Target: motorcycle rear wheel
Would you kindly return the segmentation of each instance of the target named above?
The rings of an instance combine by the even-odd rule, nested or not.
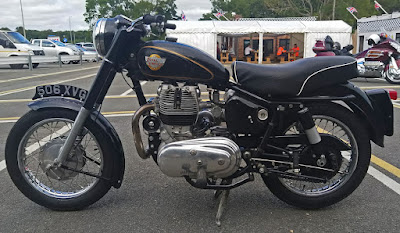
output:
[[[62,168],[47,168],[57,156],[68,134],[77,115],[76,111],[64,109],[53,108],[51,109],[42,109],[29,112],[19,119],[10,132],[6,144],[5,156],[8,173],[16,186],[26,197],[38,204],[53,210],[77,210],[82,209],[94,203],[104,196],[112,186],[109,181]],[[94,121],[87,119],[81,138],[76,143],[63,165],[77,170],[94,174],[98,176],[110,177],[112,170],[111,145]]]
[[[371,147],[370,142],[366,128],[354,113],[339,105],[335,104],[327,105],[312,105],[310,109],[319,132],[331,134],[334,133],[342,134],[342,132],[348,135],[344,138],[334,135],[351,147],[351,152],[341,152],[339,172],[329,178],[328,182],[322,183],[315,183],[304,181],[285,178],[279,176],[275,174],[270,174],[262,177],[266,185],[274,195],[288,204],[305,209],[315,209],[327,207],[340,201],[352,193],[359,185],[362,181],[368,169],[371,155]],[[329,130],[318,125],[322,122],[329,122],[328,125]],[[291,129],[294,122],[284,130],[283,134],[287,134]],[[341,128],[334,129],[337,126]]]

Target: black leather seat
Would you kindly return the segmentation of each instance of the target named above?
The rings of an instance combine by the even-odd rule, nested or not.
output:
[[[232,64],[233,77],[242,88],[255,94],[262,97],[271,97],[300,96],[309,94],[320,88],[340,83],[344,83],[348,80],[357,77],[358,73],[357,68],[356,59],[346,56],[332,56],[328,57],[319,57],[307,58],[284,64],[274,65],[265,65],[251,64],[244,62],[236,62]]]

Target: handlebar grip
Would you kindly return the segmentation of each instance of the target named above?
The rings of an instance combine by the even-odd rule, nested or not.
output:
[[[175,24],[165,23],[164,25],[164,29],[170,29],[175,30],[176,29],[176,25]]]
[[[155,16],[147,14],[148,15],[143,16],[143,23],[146,24],[156,23],[160,23],[164,21],[164,17],[161,15],[155,15]]]

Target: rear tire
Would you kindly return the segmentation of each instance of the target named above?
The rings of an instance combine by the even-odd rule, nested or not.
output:
[[[34,63],[32,64],[33,68],[37,68],[39,65],[39,63]]]
[[[309,107],[312,115],[326,116],[332,119],[336,119],[345,125],[353,136],[356,147],[350,155],[349,164],[353,164],[353,168],[348,168],[350,171],[337,181],[337,184],[333,183],[322,184],[327,191],[312,187],[308,192],[303,192],[305,187],[300,182],[299,189],[290,186],[290,182],[283,184],[287,181],[275,174],[270,174],[267,176],[262,176],[266,185],[275,196],[287,203],[294,206],[307,209],[316,209],[326,207],[340,201],[352,193],[357,188],[364,178],[369,166],[371,151],[370,141],[368,133],[360,118],[359,120],[356,115],[347,109],[337,104],[330,104],[328,105],[316,105]],[[330,185],[332,185],[332,189],[328,189]],[[355,151],[357,151],[357,155],[354,155]],[[293,183],[298,181],[292,180]],[[304,187],[302,191],[300,187]]]
[[[24,65],[25,64],[10,64],[10,68],[13,69],[22,69]]]
[[[53,151],[59,151],[48,149],[54,146],[58,146],[63,145],[59,142],[69,134],[70,126],[77,116],[77,111],[58,108],[50,108],[29,112],[19,119],[12,129],[7,139],[5,151],[5,156],[8,172],[13,182],[22,193],[31,200],[38,204],[53,210],[77,210],[82,209],[92,204],[101,198],[107,193],[111,186],[110,182],[105,180],[70,171],[60,168],[57,170],[45,170],[42,164],[50,160],[54,155]],[[107,177],[111,177],[112,169],[112,157],[113,152],[111,142],[100,128],[89,117],[84,126],[88,131],[69,156],[66,162],[69,167]],[[93,139],[93,146],[88,146],[88,142],[83,139],[87,136]],[[46,130],[46,127],[54,130],[49,131],[39,131],[41,125]],[[60,129],[64,129],[62,134],[60,130],[56,131],[57,127],[62,127],[58,123],[66,125]],[[58,175],[54,175],[53,171],[58,172]],[[36,136],[32,140],[31,135]],[[85,147],[82,146],[86,143]]]

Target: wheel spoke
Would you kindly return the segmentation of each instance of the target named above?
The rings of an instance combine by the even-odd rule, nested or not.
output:
[[[349,145],[352,149],[349,151],[345,151],[340,153],[341,161],[336,170],[336,174],[331,176],[325,183],[311,182],[298,179],[280,178],[281,182],[288,188],[293,191],[305,195],[312,194],[325,193],[335,189],[335,187],[346,181],[352,174],[353,168],[355,165],[353,162],[353,156],[358,156],[357,148],[355,139],[348,127],[338,120],[327,116],[317,115],[312,117],[319,133],[329,134]],[[299,134],[303,130],[293,130],[298,128],[296,123],[288,128],[285,134]],[[308,170],[301,169],[301,174]],[[318,171],[318,170],[312,167],[309,168]],[[328,172],[327,168],[323,167]],[[333,169],[328,167],[329,169]]]
[[[80,195],[90,188],[94,186],[100,179],[76,172],[60,168],[50,168],[48,172],[43,171],[44,167],[51,166],[64,142],[72,127],[72,121],[65,119],[47,119],[35,125],[35,128],[28,131],[21,142],[21,152],[18,156],[20,169],[25,170],[26,178],[30,180],[28,183],[45,195],[60,198],[69,198]],[[90,131],[84,128],[85,135],[81,137],[81,141],[77,143],[66,159],[65,164],[72,168],[95,174],[101,174],[102,167],[103,155],[98,143]]]

